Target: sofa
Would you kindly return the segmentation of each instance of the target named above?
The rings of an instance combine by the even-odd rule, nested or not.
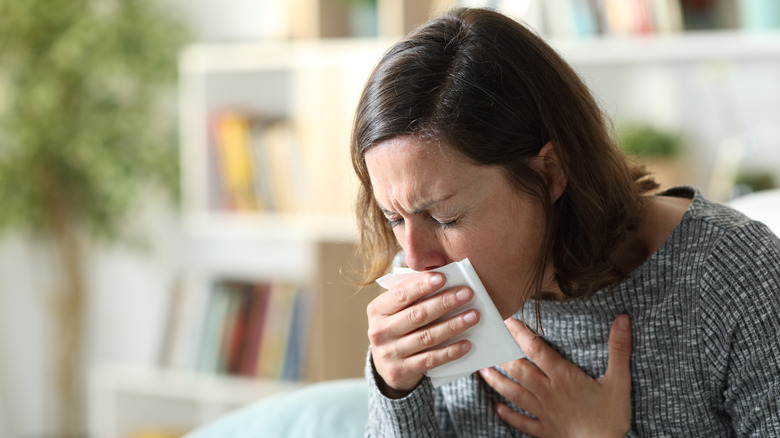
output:
[[[292,391],[262,399],[230,413],[187,434],[185,438],[247,438],[251,437],[340,438],[359,437],[363,436],[368,415],[367,406],[367,384],[364,378],[354,378],[313,383]]]

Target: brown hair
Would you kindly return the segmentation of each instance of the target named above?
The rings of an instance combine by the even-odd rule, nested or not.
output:
[[[351,145],[352,163],[361,183],[356,210],[360,231],[359,255],[366,263],[363,280],[367,284],[385,272],[400,247],[376,204],[364,158],[365,152],[378,142],[402,135],[411,135],[443,142],[469,158],[474,164],[500,167],[518,190],[523,190],[540,199],[545,210],[547,224],[530,296],[541,297],[544,271],[546,266],[553,266],[555,280],[566,297],[586,297],[623,277],[609,262],[609,256],[628,233],[642,222],[643,195],[658,186],[642,167],[632,167],[616,145],[606,118],[579,76],[550,46],[520,23],[490,10],[459,8],[430,21],[393,46],[382,57],[370,75],[359,102],[354,123]],[[531,161],[547,142],[552,142],[567,183],[562,195],[552,204],[544,177],[531,168]]]

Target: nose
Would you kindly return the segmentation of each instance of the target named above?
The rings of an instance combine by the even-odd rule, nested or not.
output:
[[[403,239],[398,240],[403,242],[402,247],[405,253],[405,260],[408,267],[417,271],[423,271],[435,269],[445,265],[447,259],[437,233],[425,224],[416,223],[408,220],[403,233]]]

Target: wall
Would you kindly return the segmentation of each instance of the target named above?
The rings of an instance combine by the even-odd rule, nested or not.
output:
[[[776,78],[780,77],[780,56],[773,59],[754,59],[735,62],[727,59],[662,62],[653,65],[633,64],[586,66],[578,69],[594,91],[606,111],[618,126],[623,122],[650,121],[655,125],[680,134],[687,150],[685,160],[689,174],[687,182],[699,188],[707,195],[720,201],[727,201],[730,193],[724,195],[717,193],[712,180],[714,170],[732,155],[738,160],[736,164],[752,170],[770,172],[780,184],[780,128],[777,123],[780,113],[780,83]],[[740,143],[741,151],[735,147],[734,140]]]
[[[153,365],[157,359],[159,340],[169,295],[177,267],[179,240],[175,211],[161,199],[153,198],[139,208],[133,226],[136,234],[144,236],[149,245],[145,251],[126,247],[95,248],[88,258],[87,278],[89,293],[87,325],[90,329],[85,350],[87,365],[106,361]],[[0,359],[0,409],[0,437],[52,436],[54,390],[50,380],[51,336],[46,298],[55,287],[53,274],[49,268],[51,264],[42,247],[24,236],[12,235],[0,240]]]

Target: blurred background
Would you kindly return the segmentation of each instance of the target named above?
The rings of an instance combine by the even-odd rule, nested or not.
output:
[[[357,293],[347,274],[356,231],[351,211],[355,187],[347,150],[352,113],[367,72],[390,44],[436,13],[458,5],[495,7],[531,26],[561,52],[583,76],[612,120],[625,151],[654,169],[664,187],[688,183],[719,202],[775,187],[780,178],[780,5],[774,0],[500,0],[0,0],[0,269],[0,437],[176,437],[245,403],[310,382],[362,375],[366,344],[364,307],[376,291],[369,288]]]

